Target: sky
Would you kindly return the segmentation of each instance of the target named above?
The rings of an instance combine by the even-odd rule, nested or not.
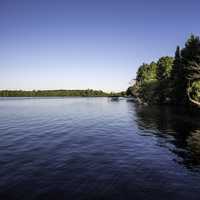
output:
[[[126,90],[129,85],[131,80],[135,78],[138,67],[143,63],[147,63],[157,59],[162,56],[173,56],[177,45],[184,46],[184,43],[191,34],[200,35],[200,28],[199,24],[200,14],[200,1],[196,0],[0,0],[0,89],[22,89],[26,90],[41,89],[85,89],[89,88],[107,91],[115,91]]]

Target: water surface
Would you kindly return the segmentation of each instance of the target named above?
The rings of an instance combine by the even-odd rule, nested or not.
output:
[[[139,106],[131,102],[127,102],[125,99],[117,102],[111,101],[107,98],[0,98],[0,199],[25,200],[43,199],[48,200],[54,199],[89,200],[99,199],[118,200],[140,199],[145,200],[165,199],[200,200],[200,118],[186,115],[182,110],[168,107],[150,107]]]

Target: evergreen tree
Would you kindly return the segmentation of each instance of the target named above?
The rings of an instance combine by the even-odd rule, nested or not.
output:
[[[199,37],[192,35],[187,41],[184,48],[182,49],[178,46],[175,53],[175,58],[170,57],[168,56],[160,58],[157,63],[153,62],[150,64],[142,64],[139,68],[137,74],[136,82],[131,89],[132,95],[140,99],[140,102],[149,103],[174,103],[178,105],[190,105],[187,103],[200,107],[200,41]]]
[[[185,102],[186,98],[186,87],[187,83],[185,77],[185,71],[182,62],[181,57],[181,53],[180,48],[178,45],[175,53],[175,57],[172,68],[171,75],[171,84],[172,90],[171,95],[173,103],[178,104],[182,104]]]
[[[179,78],[179,74],[181,70],[180,68],[181,62],[181,55],[180,48],[181,47],[177,46],[175,54],[175,58],[173,64],[171,74],[172,81],[176,82]]]
[[[161,57],[158,61],[157,66],[157,75],[158,85],[156,93],[158,101],[158,103],[162,103],[166,102],[169,97],[170,97],[170,90],[169,86],[171,73],[173,62],[173,58],[168,56],[164,57]]]
[[[200,41],[199,37],[195,37],[193,34],[188,40],[185,45],[185,48],[181,50],[182,59],[184,66],[186,74],[186,77],[188,81],[191,80],[189,81],[199,80],[200,78]]]
[[[197,105],[200,105],[200,103],[196,101],[197,102],[193,101],[194,99],[199,100],[195,98],[197,94],[200,89],[200,88],[197,88],[198,85],[200,85],[196,83],[199,82],[200,78],[200,38],[193,35],[191,35],[191,36],[188,40],[185,45],[185,48],[182,49],[181,54],[182,58],[182,62],[184,69],[185,73],[186,91],[188,99],[191,103],[193,103]],[[193,100],[190,94],[194,88],[195,92],[196,90],[196,95],[194,91],[193,93]]]

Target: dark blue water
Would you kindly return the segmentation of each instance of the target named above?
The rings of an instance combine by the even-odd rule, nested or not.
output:
[[[33,200],[37,199],[54,200],[74,200],[78,199],[91,200],[99,199],[118,200],[152,200],[169,200],[200,200],[200,118],[186,115],[183,111],[168,107],[149,107],[139,106],[125,100],[114,102],[106,98],[46,98],[40,99],[20,98],[0,99],[0,200]]]

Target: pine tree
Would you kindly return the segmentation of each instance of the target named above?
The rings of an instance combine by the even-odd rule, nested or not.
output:
[[[192,89],[193,84],[194,84],[200,80],[200,38],[193,35],[191,35],[191,36],[186,43],[184,49],[182,49],[181,54],[182,58],[182,62],[184,69],[185,73],[186,85],[187,83],[186,89],[188,100],[192,103],[196,104],[196,105],[200,106],[200,103],[196,101],[194,101],[190,95],[190,93]],[[196,92],[200,88],[195,88]],[[195,97],[195,94],[192,95]]]
[[[186,88],[187,84],[185,76],[185,71],[182,62],[180,47],[178,45],[175,54],[175,56],[172,68],[171,74],[171,78],[172,94],[171,92],[172,101],[176,104],[182,104],[185,102],[186,96]]]

